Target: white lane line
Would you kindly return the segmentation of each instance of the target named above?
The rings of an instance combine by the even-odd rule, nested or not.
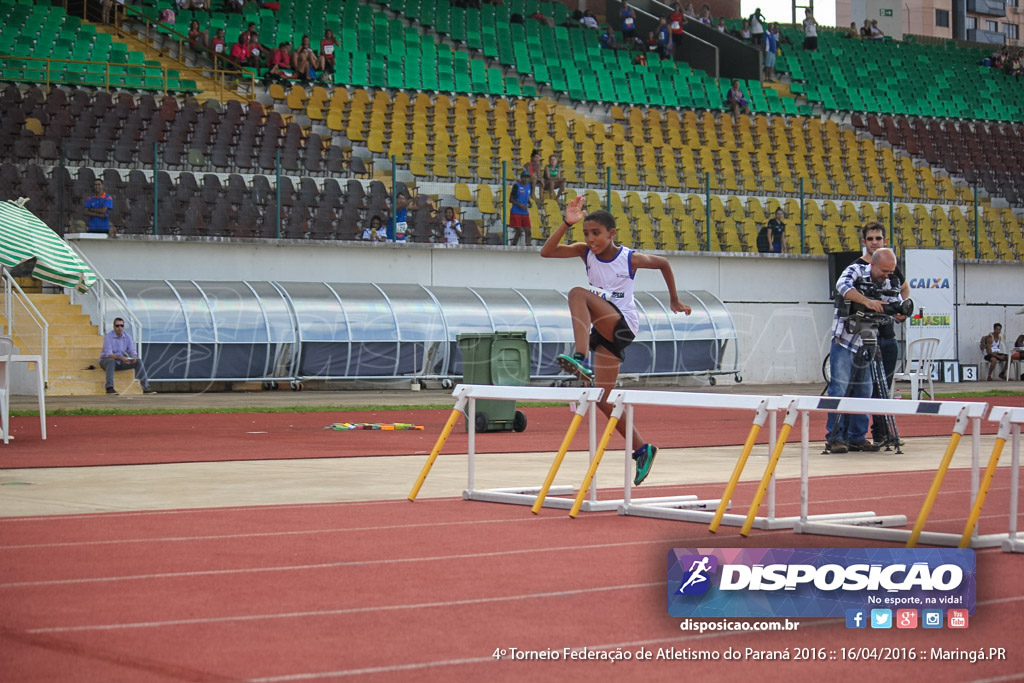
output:
[[[320,672],[298,673],[248,679],[250,683],[280,683],[292,681],[347,677],[363,675],[393,673],[403,671],[413,671],[448,666],[457,666],[471,664],[493,663],[497,661],[491,656],[474,658],[443,660],[377,667]],[[570,646],[574,649],[586,649],[594,651],[604,651],[640,647],[646,647],[676,643],[684,643],[721,638],[739,637],[748,638],[753,634],[781,633],[783,631],[724,631],[689,636],[633,641],[608,644],[593,644]],[[800,631],[807,629],[844,623],[842,619],[816,619],[812,621],[800,620]],[[1024,596],[998,599],[976,603],[980,606],[1024,600]],[[972,683],[983,683],[1016,679],[1012,677],[985,679]]]
[[[49,627],[29,629],[24,632],[34,634],[150,628],[230,622],[246,622],[266,620],[329,616],[364,613],[374,613],[386,611],[457,607],[461,606],[565,597],[623,590],[664,586],[665,581],[619,585],[485,598],[478,598],[424,603],[362,607],[282,613],[231,616],[143,622],[133,622],[113,624],[86,625],[67,627]]]

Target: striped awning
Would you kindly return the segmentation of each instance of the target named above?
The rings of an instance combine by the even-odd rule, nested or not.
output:
[[[63,239],[32,213],[13,202],[0,202],[0,265],[12,268],[34,257],[37,261],[32,275],[41,280],[85,292],[96,282],[96,276]]]

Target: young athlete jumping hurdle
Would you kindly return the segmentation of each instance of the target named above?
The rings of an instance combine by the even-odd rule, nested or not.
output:
[[[580,195],[567,205],[564,221],[547,239],[541,250],[541,256],[547,258],[582,258],[587,268],[589,288],[577,287],[569,291],[568,300],[572,320],[575,346],[573,355],[560,354],[557,360],[562,369],[588,383],[597,385],[605,390],[597,405],[606,416],[610,416],[612,409],[606,398],[616,383],[625,350],[634,339],[638,331],[639,317],[634,300],[634,280],[637,270],[642,268],[660,270],[669,291],[671,311],[689,315],[692,309],[679,301],[670,264],[664,257],[641,253],[615,243],[615,221],[610,213],[601,210],[584,214],[585,195]],[[636,465],[634,484],[639,485],[649,474],[657,449],[643,440],[638,430],[634,428],[630,445]],[[582,218],[585,243],[561,244],[562,239],[568,229]],[[587,349],[593,350],[593,370],[586,362]],[[625,423],[620,421],[615,427],[626,438]]]

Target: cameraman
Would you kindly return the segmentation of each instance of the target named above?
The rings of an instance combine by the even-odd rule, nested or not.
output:
[[[848,331],[846,323],[848,318],[841,316],[838,307],[834,319],[830,356],[831,379],[828,390],[829,397],[871,397],[872,383],[868,359],[857,353],[863,345],[860,333]],[[884,296],[880,299],[870,299],[857,289],[858,282],[868,282],[882,289],[894,288],[890,279],[896,268],[896,258],[892,250],[884,247],[876,249],[872,255],[870,265],[859,259],[845,269],[836,284],[836,292],[845,299],[871,312],[882,313],[884,302],[899,302],[900,296]],[[839,413],[829,413],[826,428],[826,449],[833,453],[844,453],[848,451],[877,451],[878,447],[865,439],[868,426],[867,415],[846,415],[841,419]]]
[[[891,387],[899,353],[893,320],[886,320],[878,326],[878,345],[881,352],[887,387]],[[873,221],[864,225],[862,229],[862,240],[866,254],[862,254],[859,261],[869,266],[873,255],[878,249],[886,246],[885,229],[881,222]],[[888,436],[884,416],[874,415],[872,419],[871,427],[872,439],[877,445]],[[902,300],[909,298],[910,288],[903,273],[897,265],[890,280],[899,289]],[[893,319],[901,324],[907,317],[896,314]],[[876,389],[872,394],[872,398],[880,398]]]

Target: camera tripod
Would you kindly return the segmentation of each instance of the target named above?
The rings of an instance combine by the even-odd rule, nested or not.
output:
[[[863,320],[852,323],[858,331],[863,343],[855,356],[850,381],[847,387],[845,396],[850,397],[851,392],[861,379],[861,373],[867,368],[871,375],[873,391],[872,395],[882,399],[890,399],[888,385],[877,334],[878,326]],[[880,440],[875,440],[875,445],[888,451],[895,447],[895,454],[902,454],[901,441],[894,416],[883,415],[884,437]],[[847,414],[841,414],[837,420],[836,427],[846,426]]]

